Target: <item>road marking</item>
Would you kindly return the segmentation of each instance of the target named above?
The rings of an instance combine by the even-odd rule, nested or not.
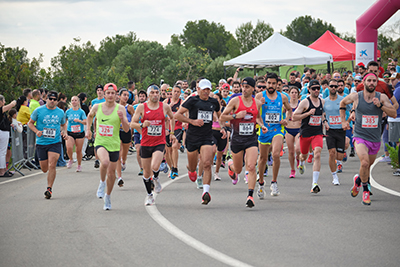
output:
[[[27,175],[17,178],[8,180],[6,181],[0,182],[0,185],[16,181],[28,178],[34,176],[39,175],[37,174],[42,174],[44,173],[40,171],[40,172]]]
[[[159,224],[163,228],[172,235],[177,238],[191,247],[208,256],[213,258],[218,261],[231,266],[243,266],[250,267],[252,266],[224,254],[210,247],[190,236],[178,228],[165,218],[158,210],[155,204],[151,206],[146,206],[146,210],[153,220]],[[175,181],[183,178],[189,175],[185,174],[167,182],[162,185],[164,189]]]
[[[380,157],[375,160],[375,161],[372,165],[370,169],[370,180],[371,186],[372,186],[377,189],[387,193],[395,196],[399,196],[400,198],[400,193],[391,189],[385,187],[381,185],[374,180],[372,176],[372,171],[375,166],[379,161],[382,158]]]

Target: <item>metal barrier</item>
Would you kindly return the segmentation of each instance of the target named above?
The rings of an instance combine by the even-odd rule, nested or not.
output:
[[[32,161],[35,157],[36,139],[36,135],[28,126],[27,131],[27,149],[26,153],[27,157],[26,161],[24,165],[27,163],[31,163],[30,164],[29,166],[25,166],[29,168],[31,166],[33,166],[33,168],[38,169],[38,168]]]
[[[18,172],[22,175],[24,176],[24,174],[19,170],[23,167],[26,160],[24,157],[23,148],[23,139],[22,134],[17,131],[16,133],[12,127],[11,126],[11,131],[12,151],[12,166],[10,166],[8,170],[14,169],[14,170]]]

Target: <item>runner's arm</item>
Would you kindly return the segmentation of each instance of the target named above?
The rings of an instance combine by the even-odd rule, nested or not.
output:
[[[168,105],[164,105],[163,108],[164,106],[164,111],[166,115],[170,118],[170,126],[171,132],[174,132],[175,127],[175,123],[174,114],[173,114],[170,106]]]
[[[308,109],[309,105],[309,103],[307,99],[305,99],[301,101],[299,105],[295,111],[292,116],[293,121],[296,121],[301,120],[305,118],[311,114],[310,112],[304,113],[303,112]]]
[[[223,112],[219,118],[220,118],[220,125],[221,127],[225,127],[225,123],[226,121],[230,121],[234,119],[233,114],[231,116],[230,113],[235,111],[236,110],[237,110],[239,102],[239,98],[237,97],[236,97],[232,99],[225,108]],[[237,116],[236,114],[235,117]]]
[[[127,118],[126,114],[125,109],[124,107],[120,105],[117,113],[121,121],[122,127],[122,128],[126,134],[130,129],[130,126],[128,121]]]
[[[381,107],[380,107],[389,117],[396,118],[397,116],[397,110],[394,105],[394,104],[392,105],[389,100],[387,96],[383,94],[381,94]],[[396,99],[395,98],[394,95],[392,98]],[[398,104],[396,100],[397,105],[398,107]]]
[[[140,117],[142,116],[144,109],[144,108],[143,104],[139,104],[137,107],[133,117],[131,121],[130,127],[133,129],[136,129],[141,135],[142,133],[142,128],[139,123]]]

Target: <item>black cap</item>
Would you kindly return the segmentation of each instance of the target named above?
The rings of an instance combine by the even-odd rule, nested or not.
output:
[[[317,86],[315,85],[320,86],[320,84],[318,80],[314,79],[312,80],[308,83],[308,87],[311,88],[313,86]]]
[[[247,77],[242,80],[242,84],[247,84],[251,86],[251,87],[255,87],[255,81],[254,79],[250,77]]]
[[[393,61],[397,62],[399,60],[396,58],[394,58]]]
[[[99,84],[96,86],[96,90],[99,88],[104,89],[103,85]]]

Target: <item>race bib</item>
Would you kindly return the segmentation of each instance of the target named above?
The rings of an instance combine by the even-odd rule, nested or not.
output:
[[[42,136],[48,138],[55,138],[56,133],[56,129],[50,128],[44,128],[42,132]]]
[[[151,125],[147,127],[147,134],[150,136],[161,136],[162,132],[162,125]]]
[[[79,125],[71,125],[71,131],[74,133],[81,132],[81,126]]]
[[[252,135],[254,132],[254,123],[239,123],[239,135]]]
[[[362,128],[377,128],[378,126],[378,121],[379,117],[374,115],[363,115],[362,118]]]
[[[278,113],[265,113],[265,122],[267,123],[271,123],[275,124],[279,123],[280,119],[280,114]]]
[[[341,123],[341,117],[339,116],[329,116],[329,124],[332,125],[340,125]]]
[[[206,123],[211,122],[213,118],[213,112],[211,111],[206,111],[198,110],[198,115],[197,119],[201,119],[202,120]]]
[[[102,136],[111,136],[109,137],[113,136],[113,126],[107,125],[99,125],[99,135]]]
[[[321,118],[323,117],[319,116],[312,116],[314,115],[310,116],[309,125],[313,126],[317,126],[321,125]]]

